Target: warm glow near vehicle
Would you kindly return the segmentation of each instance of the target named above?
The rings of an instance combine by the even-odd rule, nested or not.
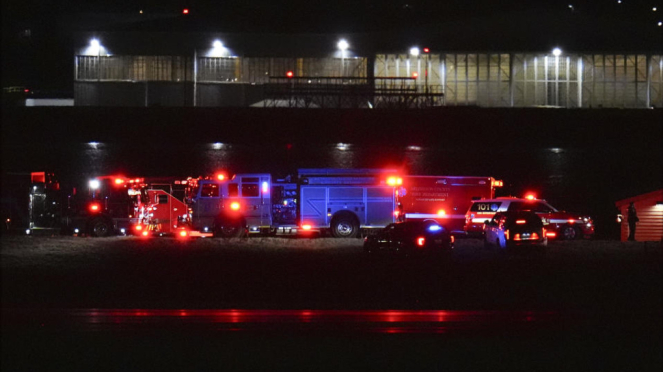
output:
[[[230,204],[231,209],[234,210],[239,210],[240,208],[240,203],[236,202],[234,202]]]

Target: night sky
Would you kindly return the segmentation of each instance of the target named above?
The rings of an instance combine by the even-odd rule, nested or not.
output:
[[[230,32],[308,33],[399,32],[410,42],[428,42],[429,31],[447,25],[466,27],[467,31],[430,39],[432,48],[445,49],[444,40],[453,40],[455,45],[467,45],[466,50],[475,50],[486,47],[480,41],[492,34],[499,33],[512,42],[497,46],[507,50],[532,50],[534,45],[541,45],[540,50],[547,50],[551,44],[561,44],[580,51],[652,51],[660,54],[662,27],[656,24],[663,19],[662,0],[550,0],[542,1],[520,0],[358,0],[347,2],[308,0],[239,0],[212,1],[190,0],[57,0],[2,0],[3,41],[2,48],[2,86],[26,86],[36,90],[73,90],[73,34],[83,31],[147,30],[152,31],[207,31]],[[181,14],[184,8],[190,9],[188,15]]]

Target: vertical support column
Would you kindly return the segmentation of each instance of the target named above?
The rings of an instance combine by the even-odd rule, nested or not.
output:
[[[447,103],[446,96],[446,87],[447,83],[446,78],[446,54],[442,54],[441,56],[440,65],[439,69],[440,69],[441,84],[442,84],[441,91],[443,94],[444,104],[446,107],[446,101]]]
[[[566,94],[565,107],[569,109],[570,101],[569,95],[570,93],[570,56],[566,56]]]
[[[544,56],[544,84],[545,90],[544,88],[545,105],[549,105],[548,98],[548,66],[549,68],[548,61],[548,56]]]
[[[537,105],[538,103],[538,57],[535,56],[534,59],[534,105]]]
[[[578,103],[578,108],[582,108],[583,104],[582,92],[583,86],[582,88],[583,82],[583,68],[584,68],[582,59],[582,55],[580,55],[577,62],[577,69],[578,85],[577,89]]]
[[[467,105],[469,101],[469,54],[465,54],[465,102],[463,102]]]
[[[198,68],[198,64],[197,51],[198,50],[194,49],[193,73],[193,107],[197,107],[197,84]]]
[[[645,105],[646,103],[646,108],[650,108],[651,106],[651,93],[652,67],[651,63],[652,55],[648,54],[645,58],[646,58],[646,100]]]
[[[509,53],[509,69],[510,73],[509,78],[509,105],[510,107],[514,107],[514,83],[515,75],[513,57],[514,59],[514,54]]]

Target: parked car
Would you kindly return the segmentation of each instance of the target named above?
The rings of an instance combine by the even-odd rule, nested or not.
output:
[[[543,247],[547,245],[546,229],[544,227],[542,219],[536,213],[529,211],[513,211],[509,212],[497,212],[490,221],[485,224],[484,231],[484,243],[487,247],[496,246],[503,249],[518,246],[538,246]]]
[[[434,220],[413,220],[403,222],[393,223],[378,231],[376,234],[367,236],[364,241],[364,250],[369,253],[381,251],[388,251],[401,253],[407,255],[421,253],[440,253],[449,252],[453,249],[454,243],[454,238],[449,231],[444,228]]]

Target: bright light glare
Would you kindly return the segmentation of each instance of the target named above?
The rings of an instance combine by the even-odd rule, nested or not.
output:
[[[443,216],[447,213],[443,210],[440,210],[437,212],[438,216]]]
[[[312,226],[311,228],[311,225],[305,224],[307,225],[302,225],[302,229],[305,230],[311,230]]]
[[[240,204],[237,202],[232,202],[230,206],[232,210],[239,210],[240,208]]]
[[[424,246],[425,242],[425,238],[423,237],[419,237],[417,240],[417,245],[420,246]]]
[[[222,48],[224,47],[222,42],[219,40],[215,40],[213,43],[213,47],[216,48]]]
[[[345,39],[341,39],[337,44],[338,49],[342,51],[343,51],[347,50],[349,46],[348,42]]]
[[[419,49],[420,48],[414,47],[410,49],[410,55],[415,56],[415,57],[419,55],[420,52]]]
[[[94,190],[98,189],[100,186],[100,181],[95,179],[89,181],[89,187]]]
[[[554,56],[558,57],[559,56],[560,56],[562,52],[560,48],[554,48],[552,52]]]
[[[438,231],[442,230],[442,227],[438,225],[432,225],[428,227],[428,230],[431,231]]]
[[[535,198],[536,197],[532,194],[527,194],[525,198],[528,200],[534,200]]]

